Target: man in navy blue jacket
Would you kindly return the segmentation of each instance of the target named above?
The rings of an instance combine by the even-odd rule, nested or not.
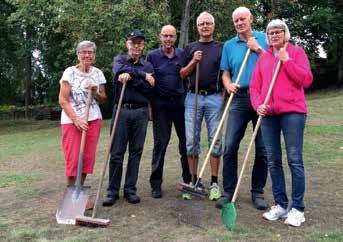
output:
[[[163,167],[166,150],[171,136],[172,125],[173,123],[179,140],[179,150],[182,169],[182,173],[183,181],[187,183],[191,181],[187,158],[184,113],[184,102],[185,90],[182,79],[179,74],[181,67],[180,61],[184,55],[184,50],[174,47],[177,36],[175,27],[170,25],[163,26],[159,35],[162,46],[148,53],[147,60],[153,65],[154,71],[154,75],[156,80],[152,102],[153,126],[154,146],[152,160],[152,172],[150,178],[150,182],[152,190],[152,198],[161,198],[162,196]]]
[[[120,184],[122,175],[123,159],[128,144],[129,150],[124,189],[124,196],[129,203],[135,204],[140,202],[140,198],[136,194],[136,185],[141,157],[143,150],[147,127],[148,119],[148,98],[151,94],[155,81],[152,75],[153,69],[150,63],[141,58],[144,45],[145,38],[142,32],[138,31],[134,31],[127,36],[126,46],[128,50],[128,55],[117,55],[113,60],[113,66],[112,68],[115,91],[115,103],[113,113],[113,119],[117,110],[117,106],[123,83],[127,82],[121,111],[111,151],[111,155],[109,169],[109,185],[103,202],[103,206],[112,206],[119,197]]]

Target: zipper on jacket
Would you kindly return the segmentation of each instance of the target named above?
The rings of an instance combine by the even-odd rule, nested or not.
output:
[[[272,89],[271,98],[272,114],[276,114],[275,110],[274,99],[274,93]],[[273,80],[274,73],[276,70],[276,66],[278,61],[277,59],[279,58],[275,57],[274,60],[276,60],[276,62],[274,61],[273,69],[272,74],[272,78]],[[271,83],[270,84],[271,86]]]

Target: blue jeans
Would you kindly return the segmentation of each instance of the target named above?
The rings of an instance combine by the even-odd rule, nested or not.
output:
[[[254,128],[255,127],[258,117],[251,105],[250,101],[249,94],[242,94],[236,93],[231,104],[227,123],[227,127],[225,137],[225,143],[223,159],[223,187],[225,193],[234,193],[237,183],[238,153],[240,143],[245,133],[248,124],[251,120]],[[255,155],[254,164],[252,172],[251,188],[251,192],[256,193],[263,193],[263,189],[266,183],[268,171],[267,164],[267,157],[260,129],[255,140]]]
[[[268,159],[268,166],[272,181],[272,189],[275,202],[284,208],[288,208],[288,198],[286,192],[285,178],[282,163],[281,140],[280,142],[281,131],[283,133],[289,167],[291,172],[292,184],[292,207],[300,211],[304,211],[304,204],[303,200],[305,189],[305,177],[302,153],[303,149],[303,141],[306,118],[306,114],[292,113],[279,115],[264,117],[261,125],[263,138],[265,143]]]
[[[201,129],[203,117],[205,117],[206,124],[208,133],[208,143],[210,147],[217,128],[220,122],[222,115],[224,103],[220,93],[215,94],[206,96],[202,95],[198,95],[198,101],[197,116],[195,134],[195,149],[193,152],[193,121],[194,117],[195,105],[194,107],[195,94],[189,92],[186,97],[185,102],[185,119],[186,139],[187,155],[189,156],[196,155],[200,154],[200,139]],[[213,149],[211,154],[216,157],[222,156],[220,155],[222,154],[221,133]]]

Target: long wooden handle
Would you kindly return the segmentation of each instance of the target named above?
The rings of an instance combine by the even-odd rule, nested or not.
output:
[[[209,149],[206,156],[205,160],[202,166],[202,168],[199,174],[199,175],[200,180],[202,176],[207,164],[210,159],[211,153],[216,143],[222,127],[224,123],[226,117],[228,113],[229,108],[234,96],[234,94],[232,91],[230,94],[229,100],[228,100],[223,113],[219,124],[216,130],[216,132],[213,139]],[[241,66],[239,72],[239,73],[236,79],[235,84],[238,84],[241,77],[243,71],[245,67],[248,57],[250,53],[250,49],[248,47],[248,50],[247,50]]]
[[[80,148],[78,160],[77,172],[76,181],[76,190],[77,198],[80,193],[81,189],[81,181],[83,162],[83,156],[85,147],[86,139],[86,135],[87,131],[82,130],[82,132]],[[88,122],[89,113],[90,107],[92,101],[93,95],[93,91],[90,89],[88,92],[86,103],[86,108],[84,116],[84,121],[87,122]]]
[[[233,204],[236,200],[243,175],[249,155],[250,154],[253,143],[256,137],[262,120],[262,116],[259,116],[257,122],[252,136],[243,162],[239,177],[237,183],[235,191],[233,196],[232,200]],[[281,61],[279,60],[277,64],[276,68],[273,75],[272,80],[270,85],[266,96],[264,102],[264,104],[267,104],[270,98],[279,70],[281,65]]]
[[[193,141],[192,145],[193,153],[193,160],[195,160],[195,147],[196,137],[195,137],[196,132],[197,116],[198,100],[198,96],[199,78],[199,61],[196,65],[195,85],[195,90],[194,95],[195,93],[194,100],[194,108],[193,125]],[[193,172],[192,176],[193,175],[195,171],[193,169],[192,174]]]
[[[198,173],[197,172],[197,160],[195,154],[196,133],[197,121],[197,116],[198,102],[198,98],[199,80],[199,61],[196,65],[195,85],[195,89],[194,94],[195,94],[194,99],[194,106],[193,125],[193,131],[192,150],[192,155],[193,163],[190,167],[189,166],[192,179],[192,183],[194,184],[194,174]]]
[[[113,143],[116,130],[120,112],[121,110],[122,103],[125,90],[126,86],[126,81],[122,86],[122,87],[119,99],[115,116],[112,128],[111,137],[110,135],[110,140],[109,144],[107,148],[106,159],[102,170],[98,187],[96,196],[93,210],[92,214],[92,218],[95,218],[97,211],[99,203],[99,199],[104,178],[108,163],[109,163],[110,157],[111,148]]]

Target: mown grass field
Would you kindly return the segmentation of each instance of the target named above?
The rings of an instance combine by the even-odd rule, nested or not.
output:
[[[167,152],[164,173],[163,198],[158,200],[151,199],[149,183],[151,156],[153,146],[151,124],[149,126],[144,152],[141,163],[138,185],[138,193],[143,201],[137,205],[128,204],[122,197],[112,208],[99,208],[98,217],[111,219],[111,225],[107,228],[96,229],[55,224],[55,212],[62,198],[65,186],[64,165],[60,144],[60,130],[58,122],[44,121],[0,121],[0,241],[176,241],[343,241],[343,89],[339,90],[323,91],[307,95],[309,109],[304,148],[304,157],[306,169],[307,187],[305,196],[306,210],[305,214],[307,221],[302,228],[293,228],[285,226],[282,222],[265,222],[261,217],[262,212],[255,210],[250,203],[250,181],[251,165],[246,171],[236,207],[238,215],[237,226],[234,231],[228,231],[221,222],[219,210],[214,208],[214,203],[206,200],[202,201],[183,202],[175,188],[180,179],[181,167],[178,158],[176,138],[174,134]],[[92,186],[91,198],[94,197],[103,163],[108,141],[109,120],[103,122],[101,138],[98,148],[96,170],[86,183]],[[242,161],[252,130],[248,131],[240,149],[240,161]],[[269,179],[265,192],[269,205],[273,203],[270,180]],[[204,157],[206,148],[206,132],[203,132],[202,144]],[[208,168],[203,178],[206,185],[209,181]],[[289,184],[289,168],[285,168]]]

